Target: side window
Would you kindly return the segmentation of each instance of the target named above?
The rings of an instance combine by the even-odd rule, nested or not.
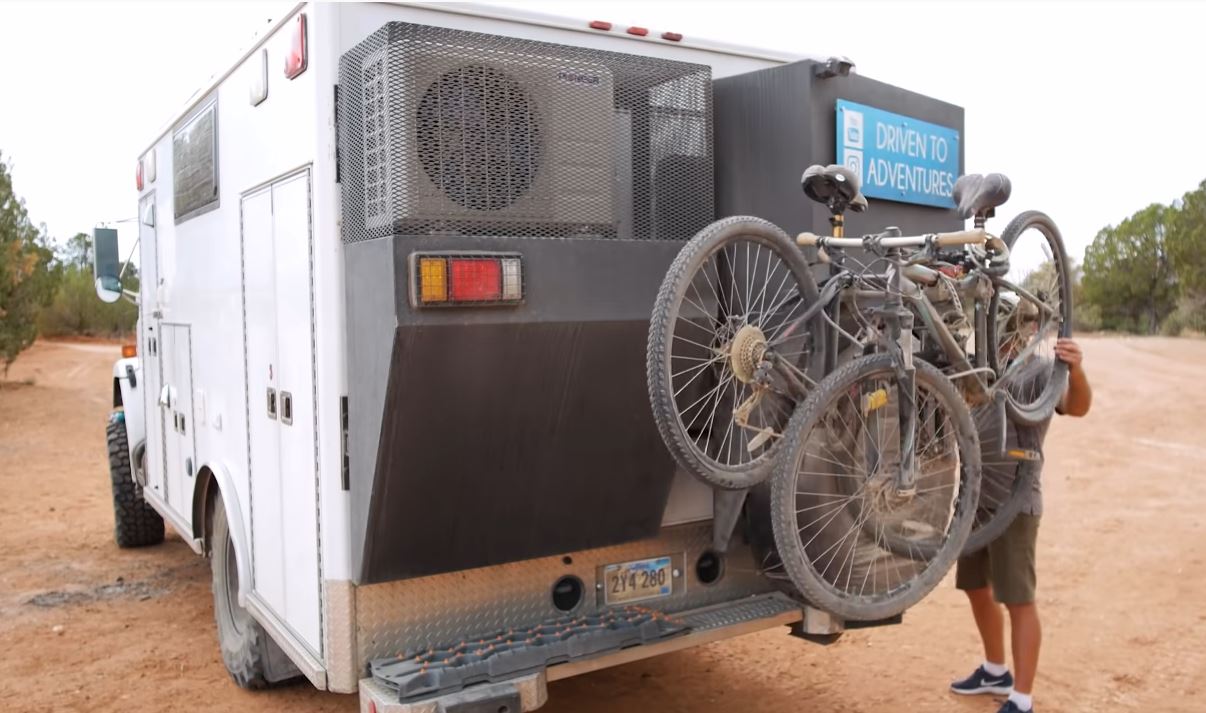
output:
[[[173,133],[173,172],[174,216],[177,223],[217,207],[219,195],[216,103],[211,103]]]

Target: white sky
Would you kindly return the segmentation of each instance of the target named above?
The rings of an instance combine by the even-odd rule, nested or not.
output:
[[[1206,177],[1206,2],[1181,2],[654,2],[511,2],[540,12],[613,22],[801,53],[848,55],[862,74],[965,107],[966,169],[970,172],[1003,171],[1013,179],[1014,194],[994,226],[1000,230],[1008,216],[1030,207],[1046,211],[1061,225],[1070,253],[1079,260],[1097,230],[1153,202],[1170,202]],[[59,241],[102,222],[135,216],[134,172],[137,156],[190,95],[248,44],[259,27],[291,3],[0,3],[0,150],[13,167],[16,186],[35,222],[44,222]],[[122,241],[135,230],[126,223]],[[810,226],[783,226],[792,232]]]

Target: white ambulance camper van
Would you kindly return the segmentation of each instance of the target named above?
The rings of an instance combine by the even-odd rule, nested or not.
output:
[[[740,507],[675,467],[652,420],[645,384],[645,346],[654,296],[670,262],[686,240],[724,211],[718,175],[712,89],[721,80],[799,63],[811,78],[846,77],[850,65],[708,42],[665,32],[469,4],[303,4],[273,23],[244,55],[200,90],[138,157],[139,292],[138,354],[116,363],[109,440],[118,545],[132,547],[162,542],[165,522],[212,562],[216,618],[223,660],[237,684],[254,689],[301,675],[322,690],[360,694],[362,711],[521,711],[543,705],[548,681],[770,627],[792,625],[801,636],[834,637],[843,624],[803,605],[765,574],[761,555],[735,527]],[[97,288],[103,300],[123,297],[115,232],[97,230]],[[801,203],[792,229],[816,224]],[[792,195],[807,157],[793,158]],[[775,218],[769,205],[746,209]]]

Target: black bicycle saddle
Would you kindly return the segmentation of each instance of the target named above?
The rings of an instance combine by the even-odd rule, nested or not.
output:
[[[857,174],[842,165],[812,165],[805,170],[802,177],[802,187],[804,192],[810,199],[826,205],[835,213],[842,213],[848,208],[856,212],[861,212],[867,208],[867,202],[860,192],[860,180]]]
[[[961,176],[954,184],[952,196],[958,207],[960,215],[965,219],[974,216],[989,216],[994,208],[1003,204],[1009,199],[1011,192],[1011,182],[1005,174],[991,173],[986,175],[972,174]]]

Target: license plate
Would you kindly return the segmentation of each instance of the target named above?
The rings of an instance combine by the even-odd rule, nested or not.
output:
[[[673,593],[673,577],[671,556],[660,557],[617,564],[607,565],[604,569],[604,599],[606,604],[628,603],[668,596]]]

